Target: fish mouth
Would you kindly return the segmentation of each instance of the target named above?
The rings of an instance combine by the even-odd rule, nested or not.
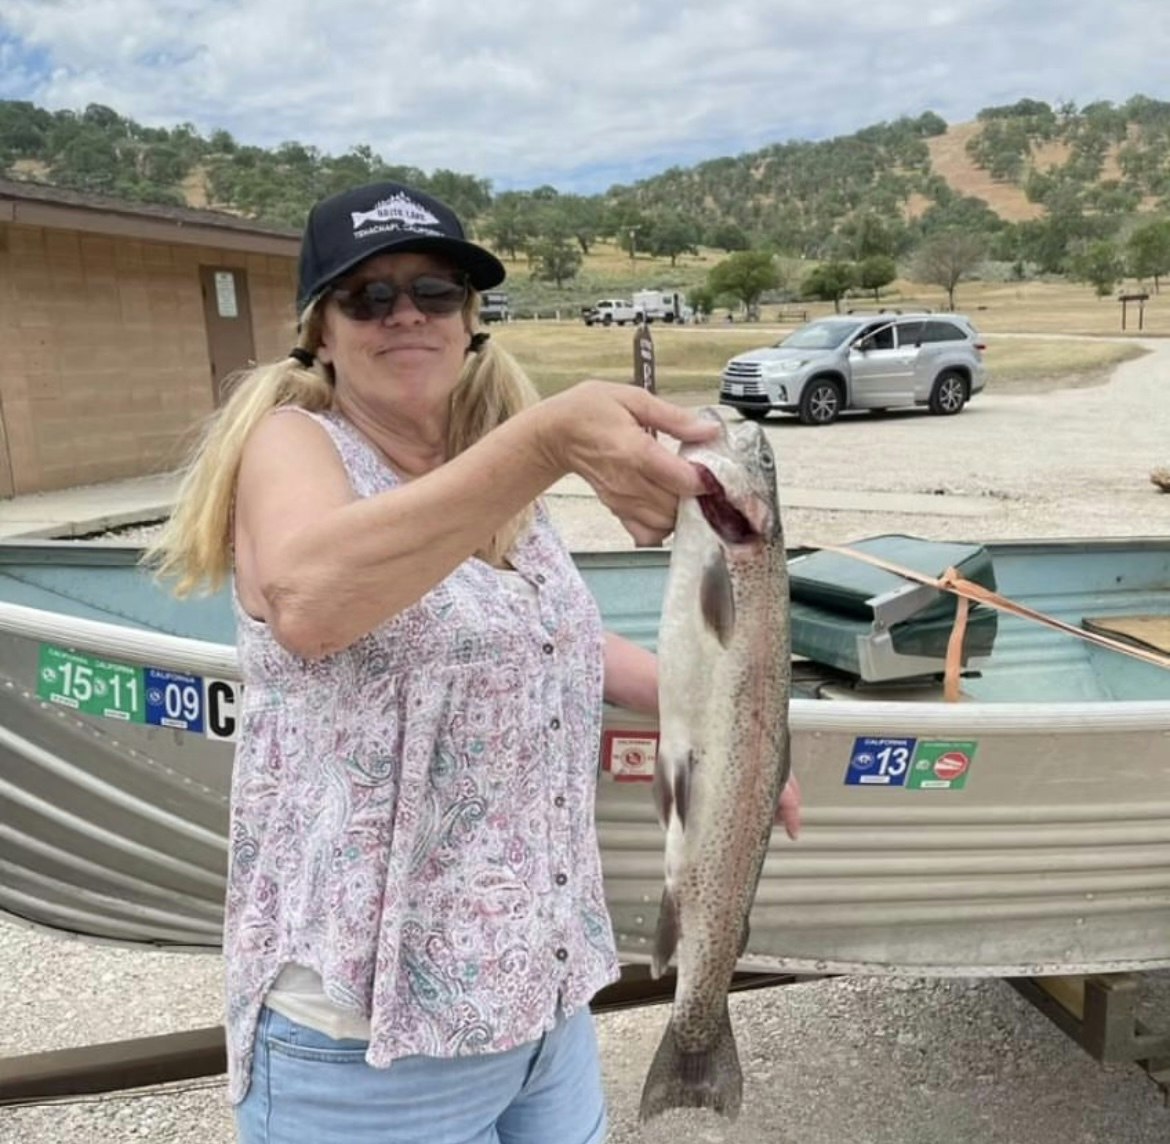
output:
[[[696,498],[699,509],[707,523],[723,542],[729,545],[742,545],[761,541],[766,521],[760,519],[754,520],[732,502],[722,484],[706,466],[692,462],[702,481],[705,491]],[[760,517],[762,506],[754,504],[747,506],[753,516]],[[761,514],[766,517],[766,509]]]

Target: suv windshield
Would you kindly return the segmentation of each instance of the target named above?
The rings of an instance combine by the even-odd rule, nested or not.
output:
[[[837,347],[858,330],[859,324],[856,320],[843,318],[839,320],[829,319],[809,324],[797,330],[777,344],[781,347],[803,349],[832,349]]]

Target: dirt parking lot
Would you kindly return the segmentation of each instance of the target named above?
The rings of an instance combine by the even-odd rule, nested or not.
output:
[[[747,1075],[743,1117],[733,1126],[701,1115],[673,1115],[643,1130],[636,1123],[637,1101],[647,1064],[668,1014],[663,1007],[609,1015],[599,1021],[615,1143],[683,1141],[788,1144],[1162,1144],[1170,1137],[1170,1115],[1153,1084],[1133,1067],[1101,1068],[1000,981],[853,979],[819,981],[735,997],[732,1010]],[[1010,397],[996,394],[994,383],[958,417],[943,419],[920,413],[848,416],[832,427],[810,430],[787,418],[768,423],[786,496],[785,525],[789,544],[837,543],[893,530],[943,539],[1163,535],[1170,520],[1170,499],[1148,483],[1150,469],[1170,462],[1170,344],[1150,340],[1148,356],[1122,365],[1108,384]],[[219,1020],[219,969],[216,959],[96,949],[0,925],[0,1052],[15,1053],[214,1023]],[[222,1087],[215,1081],[174,1092],[0,1112],[1,1144],[113,1144],[138,1139],[179,1144],[208,1144],[233,1138]],[[629,547],[625,534],[586,497],[570,494],[554,499],[553,510],[571,545],[581,548]],[[1170,974],[1156,974],[1150,996],[1150,1018],[1170,1027]]]

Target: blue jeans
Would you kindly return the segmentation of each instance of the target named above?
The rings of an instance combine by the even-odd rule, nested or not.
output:
[[[239,1144],[601,1144],[606,1134],[606,1114],[597,1044],[591,1013],[587,1009],[566,1020],[560,1017],[554,1029],[539,1040],[508,1051],[452,1058],[405,1057],[384,1069],[365,1064],[366,1041],[335,1040],[266,1008],[261,1009],[249,1092],[236,1111]]]

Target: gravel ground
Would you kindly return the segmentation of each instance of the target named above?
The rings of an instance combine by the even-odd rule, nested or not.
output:
[[[1100,1067],[1001,981],[841,978],[735,996],[731,1005],[746,1076],[744,1114],[733,1126],[704,1115],[673,1114],[641,1130],[636,1107],[645,1069],[668,1015],[663,1007],[607,1015],[599,1021],[614,1144],[690,1141],[755,1144],[1164,1144],[1170,1137],[1170,1115],[1155,1087],[1135,1067]],[[831,511],[791,504],[784,513],[789,544],[835,543],[893,530],[946,539],[1164,534],[1170,505],[1148,481],[1150,469],[1170,461],[1170,344],[1150,340],[1150,355],[1121,366],[1106,385],[1013,396],[984,393],[958,418],[940,419],[917,413],[847,417],[831,428],[811,431],[786,420],[769,423],[784,487],[802,490],[932,494],[915,512]],[[83,945],[0,924],[0,1053],[30,1052],[212,1024],[220,1019],[220,966],[217,958],[143,953]],[[0,1144],[108,1144],[139,1139],[177,1144],[210,1144],[234,1138],[221,1082],[215,1079],[174,1089],[0,1112]],[[586,498],[564,497],[552,506],[568,542],[576,548],[627,547],[625,533]],[[1150,976],[1147,1003],[1155,1026],[1170,1026],[1169,971]]]

